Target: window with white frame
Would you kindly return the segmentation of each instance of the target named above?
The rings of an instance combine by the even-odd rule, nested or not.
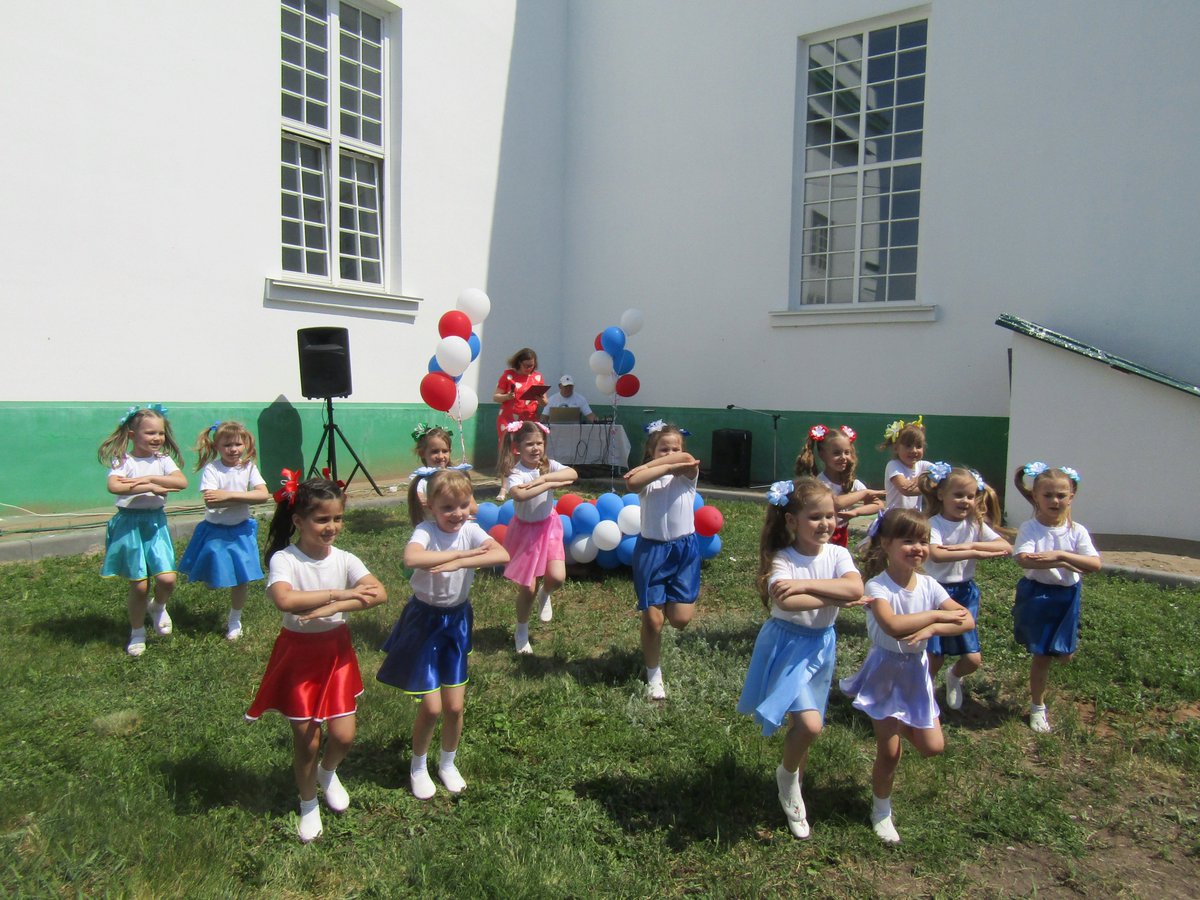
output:
[[[797,169],[803,182],[794,193],[791,307],[796,310],[820,305],[916,301],[925,86],[927,21],[921,19],[820,35],[801,43],[797,95],[805,100],[798,105]]]
[[[367,10],[336,0],[281,0],[281,190],[282,270],[316,278],[334,285],[384,285],[383,187],[385,182],[385,21]]]

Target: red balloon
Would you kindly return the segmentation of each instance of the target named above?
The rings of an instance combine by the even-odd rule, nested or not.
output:
[[[594,346],[596,350],[603,350],[602,341],[602,334],[598,333],[596,337],[594,342]]]
[[[493,538],[495,541],[503,546],[507,531],[507,525],[503,524],[495,524],[488,532],[489,537]]]
[[[424,376],[420,384],[420,393],[424,402],[433,409],[447,413],[457,398],[457,387],[452,377],[442,372],[430,372]]]
[[[472,332],[472,326],[469,316],[464,312],[457,310],[452,310],[445,313],[439,320],[438,328],[441,338],[456,336],[468,341]]]
[[[723,516],[719,509],[706,504],[695,511],[694,518],[696,533],[705,537],[709,537],[718,533],[723,526],[724,522]]]
[[[575,508],[580,504],[584,502],[582,498],[572,493],[568,493],[559,498],[556,505],[556,511],[561,515],[571,516]]]
[[[617,394],[622,397],[631,397],[637,394],[640,389],[640,382],[638,378],[631,374],[626,374],[619,377],[616,382],[615,389]]]

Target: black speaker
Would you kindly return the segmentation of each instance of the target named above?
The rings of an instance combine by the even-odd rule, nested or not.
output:
[[[352,390],[349,336],[347,329],[334,327],[311,327],[297,331],[302,396],[309,399],[320,399],[351,396]]]
[[[737,487],[748,487],[750,483],[750,471],[752,436],[750,431],[734,429],[718,429],[713,432],[712,437],[711,469],[710,480],[716,484]]]

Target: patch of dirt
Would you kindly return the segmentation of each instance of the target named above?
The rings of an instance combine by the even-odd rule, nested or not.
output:
[[[1103,550],[1102,555],[1105,563],[1124,567],[1137,568],[1174,574],[1180,574],[1200,577],[1200,560],[1194,557],[1143,551],[1115,551]]]

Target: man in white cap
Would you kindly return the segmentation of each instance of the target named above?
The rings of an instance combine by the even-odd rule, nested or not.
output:
[[[549,410],[555,408],[576,408],[580,410],[581,418],[590,423],[594,423],[598,420],[584,396],[575,393],[574,380],[569,374],[565,374],[559,379],[557,392],[549,396],[542,415],[544,419],[548,418]]]

